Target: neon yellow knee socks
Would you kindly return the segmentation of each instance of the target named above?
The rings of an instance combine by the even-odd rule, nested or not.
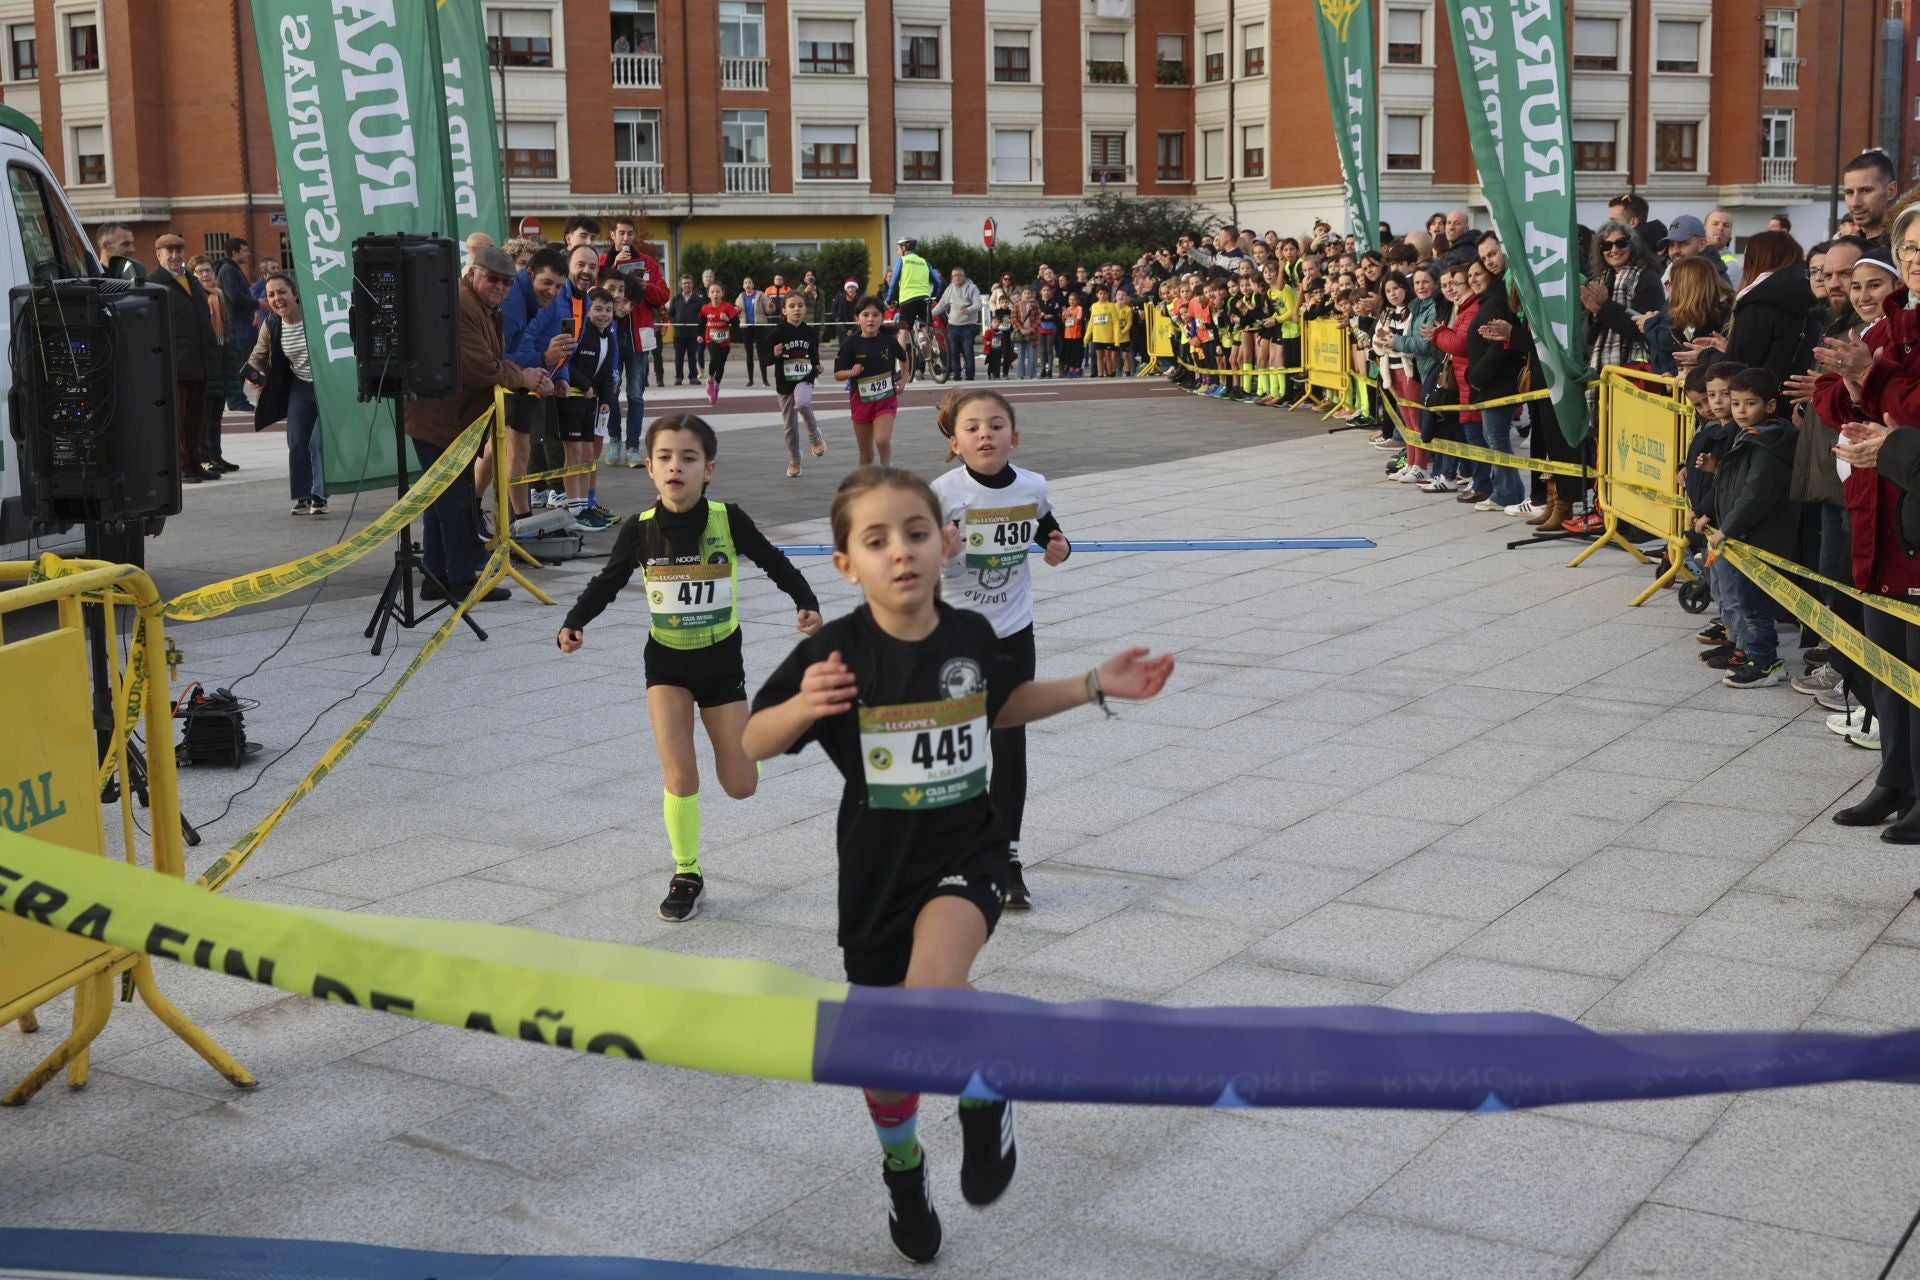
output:
[[[700,874],[699,861],[700,814],[698,793],[687,796],[677,796],[670,792],[663,792],[663,817],[677,871],[682,874]]]

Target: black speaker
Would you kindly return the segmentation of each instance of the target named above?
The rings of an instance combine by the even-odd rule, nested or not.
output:
[[[363,235],[353,243],[350,330],[357,365],[359,398],[443,398],[459,392],[458,252],[452,239],[404,234]]]
[[[9,293],[11,317],[12,429],[22,457],[22,493],[30,521],[42,531],[79,523],[107,523],[178,514],[182,497],[170,300],[163,286],[110,279],[70,279],[14,287]]]

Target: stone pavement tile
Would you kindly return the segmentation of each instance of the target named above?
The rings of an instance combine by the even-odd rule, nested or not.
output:
[[[1594,853],[1553,882],[1552,893],[1566,898],[1694,916],[1705,911],[1745,873],[1740,865],[1729,860],[1617,846]]]
[[[703,870],[717,879],[733,879],[761,886],[788,887],[808,882],[835,869],[836,814],[827,812],[795,822],[782,829],[741,836],[722,845],[703,840]],[[661,877],[656,888],[664,894],[672,856],[663,830],[650,836],[635,855]]]
[[[1365,982],[1391,984],[1403,981],[1475,933],[1475,923],[1443,916],[1333,902],[1322,907],[1256,944],[1249,953],[1256,961],[1278,967]]]
[[[502,846],[424,834],[384,848],[342,857],[278,877],[284,884],[343,896],[377,900],[514,861],[520,851]]]
[[[1333,741],[1371,747],[1391,753],[1396,763],[1406,767],[1458,746],[1478,736],[1486,728],[1485,723],[1457,716],[1420,715],[1404,710],[1396,710],[1348,730]]]
[[[1616,979],[1630,975],[1687,923],[1683,917],[1581,902],[1542,893],[1523,903],[1458,947],[1459,954],[1526,966],[1556,969]]]
[[[74,1144],[57,1159],[38,1166],[27,1160],[15,1164],[11,1148],[8,1156],[14,1176],[0,1196],[0,1223],[49,1229],[98,1230],[101,1222],[112,1221],[123,1231],[179,1231],[183,1218],[199,1213],[197,1207],[235,1194],[235,1187],[223,1169],[191,1165],[161,1170],[114,1156],[87,1151],[80,1145],[81,1135],[74,1134]],[[249,1186],[276,1186],[312,1172],[312,1164],[289,1159],[281,1170],[260,1169]]]
[[[1191,919],[1142,905],[1135,905],[1109,916],[1025,957],[1023,967],[1128,988],[1141,993],[1159,994],[1171,990],[1240,951],[1246,942],[1234,932],[1196,927]]]
[[[1757,809],[1809,818],[1823,811],[1852,788],[1860,774],[1845,775],[1804,770],[1751,769],[1734,762],[1712,773],[1680,797],[1695,802]]]
[[[1261,829],[1180,816],[1163,810],[1086,840],[1070,854],[1075,865],[1164,877],[1189,877],[1232,856],[1235,852],[1265,836]]]
[[[1207,681],[1194,686],[1196,691],[1252,697],[1275,700],[1323,686],[1335,678],[1330,674],[1237,666],[1204,664],[1196,660],[1190,664],[1182,653],[1176,673],[1189,667],[1201,666],[1211,674]]]
[[[1649,960],[1588,1012],[1585,1021],[1598,1028],[1667,1031],[1779,1030],[1795,1027],[1818,1006],[1834,984],[1833,974],[1798,970],[1669,948]]]
[[[710,911],[703,893],[701,919],[723,918],[748,923],[760,922],[789,929],[818,930],[837,920],[838,876],[830,873],[796,886],[755,894],[745,890],[745,886],[727,886],[713,902],[725,904]],[[641,891],[663,896],[665,882],[650,876],[642,876],[637,887]]]
[[[1645,726],[1604,746],[1581,762],[1584,768],[1645,777],[1697,781],[1707,776],[1740,754],[1741,748],[1738,743],[1715,740],[1687,740],[1654,736]]]
[[[1648,1199],[1654,1203],[1875,1245],[1884,1250],[1895,1242],[1913,1212],[1912,1188],[1920,1181],[1920,1128],[1873,1117],[1793,1104],[1790,1096],[1771,1095],[1739,1098],[1705,1139],[1695,1146]]]
[[[1276,700],[1273,714],[1296,720],[1340,724],[1344,730],[1395,710],[1413,700],[1411,695],[1401,691],[1344,689],[1332,687],[1318,687]]]
[[[1715,800],[1704,803],[1689,801],[1669,803],[1620,834],[1616,843],[1631,847],[1730,859],[1753,866],[1784,844],[1804,825],[1804,818],[1737,805],[1732,800]]]
[[[1592,1128],[1532,1113],[1473,1116],[1449,1130],[1367,1199],[1366,1211],[1578,1259],[1597,1251],[1686,1151],[1681,1144],[1653,1137]]]
[[[1402,1161],[1396,1153],[1234,1113],[1209,1113],[1184,1139],[1165,1148],[1119,1179],[1073,1219],[1081,1225],[1178,1249],[1207,1252],[1240,1261],[1244,1267],[1263,1268],[1289,1256],[1364,1200]],[[1183,1188],[1179,1212],[1167,1212],[1167,1188]]]
[[[1520,745],[1479,736],[1420,764],[1419,771],[1475,781],[1492,776],[1523,785],[1533,785],[1581,761],[1590,754],[1584,748],[1537,744]]]
[[[1382,753],[1378,748],[1331,740],[1311,745],[1242,771],[1259,776],[1287,781],[1303,781],[1336,788],[1349,793],[1372,787],[1378,783],[1381,771]],[[1396,755],[1394,759],[1396,766],[1405,763]]]
[[[1194,731],[1131,719],[1123,705],[1116,719],[1107,719],[1095,713],[1047,722],[1029,728],[1030,755],[1058,754],[1090,760],[1109,766],[1147,756],[1170,744],[1202,745],[1201,736],[1216,730]]]
[[[1920,1024],[1920,951],[1909,947],[1880,944],[1870,947],[1819,1007],[1823,1014],[1910,1027]]]
[[[1622,820],[1576,815],[1545,814],[1530,804],[1510,800],[1437,841],[1432,847],[1438,852],[1517,862],[1529,862],[1560,869],[1571,867],[1617,837],[1627,824]]]
[[[1421,821],[1410,818],[1335,811],[1314,814],[1275,836],[1244,848],[1240,856],[1342,868],[1367,873],[1377,872],[1430,845],[1454,828],[1441,821]],[[1341,892],[1364,877],[1357,875]]]
[[[1920,902],[1919,898],[1901,904],[1879,940],[1887,943],[1908,946],[1920,946]]]
[[[1536,864],[1508,862],[1449,854],[1430,849],[1409,856],[1345,893],[1340,901],[1407,911],[1420,911],[1484,923],[1494,920],[1554,879],[1555,869]]]
[[[1546,1115],[1600,1128],[1660,1137],[1691,1145],[1706,1134],[1731,1105],[1737,1094],[1719,1093],[1642,1100],[1565,1104],[1538,1108],[1532,1114]]]
[[[1241,777],[1194,794],[1162,809],[1160,816],[1171,822],[1215,821],[1266,832],[1277,832],[1323,809],[1342,794],[1338,789],[1304,783],[1283,784],[1267,778]],[[1107,804],[1127,791],[1116,793],[1109,784]]]
[[[1872,904],[1903,903],[1913,892],[1917,882],[1915,860],[1907,848],[1882,842],[1871,828],[1857,834],[1858,844],[1846,845],[1792,841],[1782,846],[1740,882],[1740,889],[1800,898]]]
[[[1801,1280],[1814,1276],[1875,1276],[1885,1261],[1885,1249],[1855,1241],[1768,1226],[1731,1217],[1648,1203],[1643,1204],[1581,1274],[1583,1280],[1643,1280],[1650,1277],[1672,1280],[1709,1275],[1738,1276],[1755,1280]]]
[[[846,1251],[858,1246],[852,1241],[842,1250],[809,1247],[797,1243],[776,1225],[744,1231],[699,1254],[695,1261],[712,1266],[812,1273],[827,1275],[862,1275],[897,1277],[905,1264],[899,1255],[888,1248],[884,1254],[874,1248],[857,1257]],[[555,1246],[544,1233],[536,1244],[521,1250],[528,1253],[579,1253],[579,1246]],[[555,1232],[562,1224],[542,1221],[543,1233]],[[731,1272],[752,1276],[752,1270]]]
[[[1192,731],[1182,736],[1175,745],[1234,754],[1245,760],[1247,771],[1255,770],[1270,762],[1336,736],[1344,727],[1334,722],[1295,720],[1269,712],[1243,718],[1216,729]]]
[[[1279,929],[1338,896],[1364,876],[1363,872],[1239,855],[1217,863],[1200,874],[1156,883],[1150,900],[1155,907],[1188,918],[1198,927],[1238,930],[1256,939]]]
[[[94,1151],[115,1140],[157,1132],[218,1104],[206,1094],[158,1085],[120,1074],[95,1062],[86,1088],[77,1092],[66,1087],[64,1075],[43,1088],[28,1105],[5,1111],[6,1163],[14,1171],[56,1169],[83,1152]],[[59,1043],[53,1036],[63,1036],[68,1028],[57,1025],[43,1014],[41,1032],[19,1037],[10,1026],[5,1038],[9,1052],[0,1063],[8,1088]],[[41,1194],[37,1177],[22,1187],[10,1179],[0,1194],[0,1205],[21,1202]],[[32,1051],[15,1056],[14,1051],[22,1047]]]
[[[504,801],[501,807],[449,807],[436,809],[430,829],[440,834],[518,849],[522,854],[553,847],[599,832],[629,824],[635,819],[636,803],[624,797],[571,794],[564,804],[513,805]],[[500,789],[501,776],[496,774],[491,781]],[[518,795],[516,783],[511,790]]]
[[[1157,748],[1128,769],[1129,781],[1139,781],[1153,786],[1201,788],[1210,787],[1244,774],[1256,772],[1241,755],[1225,751],[1209,750],[1202,746],[1181,744]],[[1098,772],[1103,767],[1094,762],[1070,762],[1053,752],[1044,757],[1029,759],[1030,791],[1041,790],[1041,773],[1049,764],[1064,764],[1077,768],[1084,764],[1088,772]],[[1072,780],[1086,774],[1070,772],[1063,780]]]
[[[1671,944],[1674,948],[1805,970],[1841,973],[1852,967],[1873,943],[1897,908],[1889,904],[1800,898],[1742,889],[1725,894],[1679,934]]]
[[[1534,743],[1597,750],[1647,723],[1643,716],[1618,711],[1603,713],[1585,710],[1576,706],[1562,707],[1558,698],[1494,727],[1488,735],[1496,740],[1518,743]]]
[[[1475,779],[1471,785],[1463,785],[1460,778],[1420,770],[1391,777],[1351,797],[1339,806],[1339,812],[1384,815],[1413,815],[1458,825],[1465,824],[1512,799],[1524,789],[1524,784],[1497,777]]]
[[[1028,912],[1005,912],[995,933],[1017,930],[1041,932],[1053,938],[1072,933],[1136,903],[1151,900],[1163,886],[1174,883],[1151,874],[1125,874],[1081,865],[1077,860],[1078,848],[1026,866],[1025,875],[1037,906]],[[837,874],[824,877],[837,890]],[[832,921],[837,918],[830,913],[824,920]]]
[[[1370,1004],[1384,997],[1388,986],[1293,972],[1233,958],[1162,995],[1161,1002],[1171,1006],[1211,1006],[1234,1005],[1279,1007]]]
[[[1548,969],[1531,968],[1459,956],[1444,956],[1382,996],[1379,1002],[1395,1008],[1432,1013],[1525,1011],[1544,1013],[1576,1021],[1615,985],[1612,980]]]
[[[1313,1241],[1306,1250],[1278,1272],[1275,1280],[1348,1280],[1361,1275],[1373,1280],[1531,1280],[1571,1280],[1580,1264],[1572,1259],[1450,1231],[1438,1230],[1367,1213],[1353,1213]]]
[[[822,919],[817,930],[778,927],[703,911],[691,924],[667,924],[648,911],[652,927],[639,939],[641,945],[657,949],[715,958],[756,960],[796,970],[829,981],[844,981],[843,954],[835,942],[832,919]]]
[[[1173,1249],[1110,1232],[1071,1225],[1049,1225],[1001,1253],[991,1264],[992,1275],[1010,1280],[1077,1280],[1243,1280],[1268,1274],[1262,1268],[1249,1272],[1247,1262]]]
[[[1823,711],[1821,720],[1804,719],[1794,721],[1744,750],[1732,763],[1745,768],[1779,771],[1837,773],[1856,779],[1878,769],[1879,755],[1850,746],[1844,739],[1826,729]]]
[[[1107,779],[1088,779],[1030,797],[1025,814],[1025,825],[1034,828],[1053,828],[1091,836],[1101,835],[1165,809],[1184,798],[1181,791],[1141,786],[1116,787]],[[1231,815],[1224,813],[1205,815],[1225,820]]]
[[[479,879],[543,888],[569,894],[587,894],[655,872],[669,875],[670,859],[663,853],[666,842],[663,833],[640,834],[630,830],[601,831],[566,843],[476,869],[472,874]]]
[[[571,895],[558,891],[468,877],[446,880],[373,901],[366,910],[373,914],[487,923],[506,923],[559,904]]]
[[[1531,804],[1543,813],[1612,818],[1635,821],[1650,815],[1689,787],[1688,780],[1609,773],[1574,765],[1533,786],[1513,801],[1517,804]]]

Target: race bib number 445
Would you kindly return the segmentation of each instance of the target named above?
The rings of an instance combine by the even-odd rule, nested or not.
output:
[[[985,690],[962,697],[921,703],[859,708],[859,725],[869,803],[875,809],[916,810],[950,806],[985,794],[988,758]]]
[[[650,611],[656,625],[665,630],[679,630],[723,624],[731,614],[733,602],[730,565],[722,564],[694,564],[667,566],[648,566],[644,572]]]
[[[1038,508],[1036,503],[1021,506],[994,508],[967,508],[964,519],[965,564],[968,569],[1009,569],[1024,563],[1037,528]]]

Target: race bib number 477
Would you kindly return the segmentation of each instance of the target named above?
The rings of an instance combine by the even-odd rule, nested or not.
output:
[[[1026,504],[1020,506],[996,508],[967,508],[964,519],[965,566],[969,569],[1009,569],[1024,564],[1037,529],[1038,504]]]
[[[650,612],[656,625],[668,631],[725,624],[733,607],[731,569],[727,564],[694,564],[669,566],[648,566],[644,572]]]
[[[859,709],[860,739],[870,806],[877,809],[914,810],[944,807],[972,799],[985,793],[988,757],[985,690],[959,698]]]

